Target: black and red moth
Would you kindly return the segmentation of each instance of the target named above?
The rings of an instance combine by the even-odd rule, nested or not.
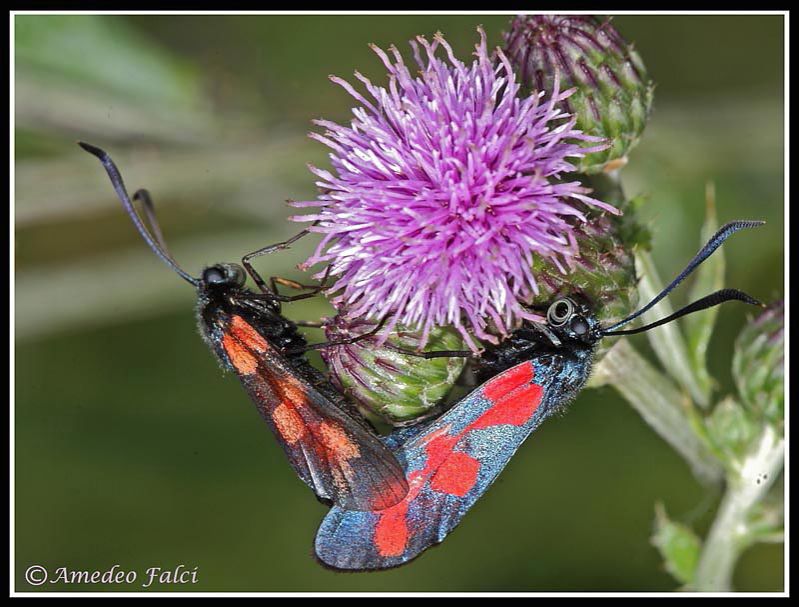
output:
[[[545,419],[564,407],[579,393],[589,376],[597,343],[605,336],[637,333],[732,299],[761,306],[755,299],[735,289],[724,289],[707,296],[658,321],[633,330],[618,330],[657,304],[735,231],[763,224],[758,221],[738,221],[725,225],[711,238],[679,276],[654,299],[634,314],[608,327],[601,326],[588,301],[576,294],[554,300],[546,310],[546,323],[527,322],[500,345],[487,350],[477,362],[477,378],[484,383],[435,420],[395,432],[384,441],[403,464],[410,488],[406,497],[395,506],[381,511],[354,511],[334,506],[322,521],[315,538],[315,552],[321,563],[339,570],[374,570],[400,566],[421,554],[426,549],[443,541],[496,479],[522,443]]]
[[[118,169],[108,154],[95,146],[80,141],[80,146],[101,161],[123,206],[149,247],[182,278],[198,290],[197,314],[200,333],[224,367],[236,373],[256,407],[273,431],[297,474],[321,500],[349,510],[377,511],[396,505],[409,491],[403,468],[392,453],[360,418],[352,414],[349,404],[307,360],[304,349],[307,344],[296,325],[281,315],[281,302],[307,297],[307,294],[290,297],[278,294],[273,280],[271,290],[248,262],[249,258],[286,247],[297,238],[262,249],[243,258],[242,264],[221,263],[205,268],[199,278],[192,277],[178,265],[170,255],[161,235],[149,197],[143,189],[133,196],[142,200],[151,230],[147,229],[129,197]],[[259,287],[260,293],[247,289],[245,268]]]

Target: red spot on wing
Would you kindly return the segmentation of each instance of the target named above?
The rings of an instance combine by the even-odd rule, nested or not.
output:
[[[232,366],[242,375],[249,375],[255,372],[258,367],[258,360],[242,343],[226,332],[222,339],[222,345]]]
[[[508,424],[516,426],[522,425],[530,419],[540,404],[543,394],[543,387],[532,383],[516,389],[511,393],[496,398],[495,404],[484,413],[472,424],[468,427],[466,431],[473,429],[481,429],[502,424]]]
[[[265,338],[251,325],[239,315],[232,315],[228,330],[238,341],[248,348],[260,352],[264,352],[269,349],[269,345]]]
[[[438,469],[443,463],[452,451],[459,438],[463,436],[463,432],[456,435],[447,435],[449,425],[430,436],[426,442],[425,449],[427,456],[425,467],[423,471]]]
[[[480,467],[480,462],[463,452],[453,452],[443,463],[431,478],[431,488],[436,491],[462,497],[466,495],[475,484]]]
[[[400,556],[405,550],[409,534],[406,518],[409,504],[408,500],[404,500],[394,507],[381,511],[379,520],[376,526],[374,540],[379,553],[383,557]]]
[[[327,460],[330,464],[330,471],[333,476],[334,485],[342,492],[346,491],[347,485],[352,480],[353,471],[349,460],[360,458],[360,450],[357,444],[350,439],[343,427],[333,421],[323,421],[315,427],[315,434],[319,455]]]
[[[258,331],[238,315],[233,315],[225,329],[222,339],[222,345],[232,366],[242,375],[251,375],[257,370],[259,362],[259,355],[269,348],[268,342]]]
[[[359,446],[350,439],[343,427],[336,423],[331,421],[324,421],[316,427],[322,442],[329,452],[331,459],[342,460],[346,461],[360,456]]]
[[[491,379],[482,387],[485,397],[489,400],[494,402],[499,398],[506,395],[515,389],[531,381],[534,377],[534,369],[532,363],[528,362],[510,369]]]
[[[303,420],[291,405],[290,403],[281,402],[273,411],[271,415],[273,421],[276,429],[280,435],[288,444],[293,445],[305,437],[307,431]]]

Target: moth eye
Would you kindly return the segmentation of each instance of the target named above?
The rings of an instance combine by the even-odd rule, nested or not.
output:
[[[583,317],[578,315],[573,318],[570,325],[572,331],[577,335],[585,335],[589,330],[589,326],[587,322]]]
[[[549,308],[547,312],[547,321],[553,326],[562,326],[571,316],[574,310],[574,305],[569,299],[563,298],[555,301]]]
[[[244,269],[240,266],[236,264],[231,264],[229,268],[229,280],[233,283],[239,286],[243,286],[246,281],[246,275]]]
[[[221,284],[226,282],[226,274],[223,268],[216,266],[211,267],[207,268],[203,271],[202,278],[203,282],[207,284]]]

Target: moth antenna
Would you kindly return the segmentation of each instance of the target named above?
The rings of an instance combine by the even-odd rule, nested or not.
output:
[[[102,163],[125,210],[133,222],[138,231],[150,248],[169,266],[182,278],[194,286],[199,285],[199,280],[193,277],[183,270],[159,243],[161,239],[159,228],[157,240],[145,226],[134,206],[125,187],[122,177],[117,167],[109,155],[102,149],[79,140],[78,145],[86,151],[98,158]]]
[[[603,335],[616,334],[616,330],[634,320],[649,310],[664,298],[702,263],[720,247],[722,243],[734,233],[744,229],[762,226],[766,221],[750,220],[740,220],[728,223],[718,230],[706,243],[676,278],[646,305],[628,317],[602,330]],[[706,297],[698,301],[706,301]]]
[[[684,307],[670,315],[662,319],[638,328],[627,330],[604,330],[600,333],[604,336],[623,335],[630,335],[640,333],[672,321],[688,314],[716,306],[727,301],[735,300],[744,302],[751,305],[764,306],[761,302],[743,292],[736,289],[722,289],[704,297]]]

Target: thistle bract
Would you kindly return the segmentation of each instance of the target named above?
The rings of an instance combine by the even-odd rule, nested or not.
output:
[[[644,129],[651,107],[654,87],[638,54],[619,34],[607,19],[584,15],[561,16],[553,15],[527,15],[514,18],[505,36],[505,50],[511,62],[518,71],[522,84],[534,91],[549,90],[559,77],[562,86],[576,87],[576,92],[561,102],[564,111],[577,117],[577,126],[586,133],[606,138],[610,144],[606,149],[589,153],[579,161],[579,171],[589,173],[613,170],[625,165],[627,153],[637,142]]]
[[[398,426],[417,422],[438,411],[437,407],[451,389],[464,367],[465,359],[456,357],[426,359],[403,353],[397,350],[416,351],[420,345],[420,337],[417,333],[406,331],[397,326],[384,341],[376,336],[361,339],[354,343],[323,350],[322,355],[329,369],[332,383],[353,401],[368,419]],[[327,339],[334,341],[359,336],[375,328],[376,324],[362,320],[350,321],[339,315],[325,326]],[[464,343],[458,332],[450,328],[437,328],[431,332],[425,349],[429,351],[460,350],[464,348]]]
[[[327,132],[310,136],[330,147],[331,171],[311,167],[321,192],[317,200],[294,203],[298,207],[321,207],[316,213],[293,219],[317,222],[309,229],[325,234],[318,248],[305,265],[327,262],[336,281],[329,291],[333,304],[352,318],[388,319],[386,332],[397,323],[421,332],[420,345],[425,345],[433,328],[450,325],[458,329],[471,349],[479,349],[474,337],[494,342],[523,318],[539,318],[521,305],[540,291],[533,269],[535,259],[546,259],[565,274],[580,251],[575,225],[585,221],[585,211],[591,207],[617,212],[613,207],[588,196],[589,191],[576,180],[566,181],[562,177],[575,169],[571,161],[603,147],[597,138],[584,135],[561,107],[570,94],[554,82],[551,89],[524,98],[510,64],[501,50],[491,59],[482,30],[473,62],[469,66],[457,59],[440,34],[431,43],[420,37],[412,45],[417,66],[412,72],[395,47],[387,53],[373,46],[389,73],[389,85],[380,88],[356,72],[368,95],[363,95],[341,79],[332,78],[360,103],[349,126],[316,120]]]

